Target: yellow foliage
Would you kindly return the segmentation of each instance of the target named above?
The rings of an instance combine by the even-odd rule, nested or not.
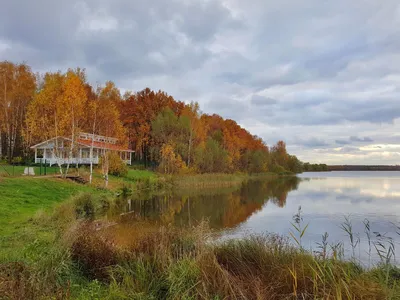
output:
[[[175,154],[173,146],[169,144],[164,144],[162,147],[160,152],[161,160],[159,167],[159,171],[166,174],[174,174],[182,172],[186,172],[187,168],[188,169],[185,163],[179,154]]]

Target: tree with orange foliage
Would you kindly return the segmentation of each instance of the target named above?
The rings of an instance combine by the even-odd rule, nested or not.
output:
[[[168,107],[178,116],[180,115],[184,107],[184,103],[176,101],[172,97],[161,91],[155,92],[147,88],[137,93],[129,95],[121,104],[120,109],[122,123],[127,130],[129,142],[131,147],[136,150],[138,156],[146,162],[150,157],[150,148],[152,144],[151,131],[151,124],[152,122],[162,110]]]
[[[4,138],[5,152],[10,163],[11,162],[16,151],[23,148],[22,133],[24,125],[26,110],[28,105],[33,99],[36,86],[36,79],[29,66],[25,64],[15,64],[6,61],[4,62],[0,62],[0,157],[3,157],[3,143],[2,138]]]

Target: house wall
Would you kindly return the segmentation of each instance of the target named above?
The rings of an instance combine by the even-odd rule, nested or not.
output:
[[[88,165],[91,163],[90,154],[90,148],[79,148],[78,152],[73,154],[73,158],[69,159],[69,151],[64,151],[61,156],[57,158],[53,154],[52,149],[49,144],[35,150],[35,163],[47,163],[51,165],[62,164],[68,164],[66,163],[73,164]],[[93,158],[92,160],[93,164],[99,164],[102,150],[94,148],[93,151]],[[131,164],[130,157],[130,152],[119,152],[121,159],[127,164]],[[42,155],[38,150],[43,151]],[[47,148],[41,148],[45,146]]]

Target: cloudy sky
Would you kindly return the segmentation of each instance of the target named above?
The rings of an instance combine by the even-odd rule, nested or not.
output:
[[[146,87],[164,90],[179,100],[199,102],[205,113],[216,112],[227,118],[232,118],[251,132],[260,136],[270,145],[283,138],[287,143],[289,151],[305,161],[333,163],[374,164],[400,164],[400,2],[396,0],[307,0],[303,1],[293,0],[168,0],[86,0],[81,1],[41,0],[2,0],[0,14],[0,60],[25,61],[37,72],[62,70],[78,66],[86,68],[90,83],[96,84],[112,79],[122,90],[138,91]]]

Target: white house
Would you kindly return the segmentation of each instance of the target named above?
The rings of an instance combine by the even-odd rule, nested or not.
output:
[[[99,164],[99,159],[105,151],[113,151],[118,153],[123,161],[127,164],[131,164],[133,150],[128,149],[117,145],[117,138],[108,137],[86,133],[81,133],[75,143],[75,150],[70,160],[69,157],[69,146],[71,142],[71,139],[64,137],[55,137],[30,147],[35,150],[35,163],[48,163],[52,165],[59,163],[64,164],[68,163],[73,164],[90,164],[91,159],[90,156],[90,150],[93,145],[93,159],[92,157],[93,164]]]

